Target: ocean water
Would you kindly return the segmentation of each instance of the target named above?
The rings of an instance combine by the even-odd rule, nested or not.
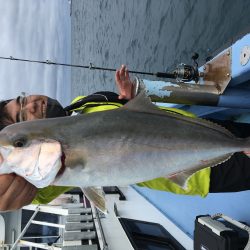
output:
[[[174,69],[178,63],[192,63],[191,58],[194,51],[200,54],[199,62],[201,66],[205,62],[205,58],[214,55],[231,44],[250,30],[250,0],[244,0],[160,0],[72,0],[71,30],[72,34],[71,51],[72,63],[76,64],[89,65],[90,62],[97,66],[103,67],[118,68],[122,63],[127,64],[129,68],[134,70],[154,72]],[[84,69],[72,69],[72,97],[81,94],[89,94],[95,91],[106,90],[115,91],[114,72],[108,72]]]

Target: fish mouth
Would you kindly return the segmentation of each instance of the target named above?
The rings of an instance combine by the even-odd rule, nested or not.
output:
[[[38,184],[44,186],[45,184],[45,186],[51,183],[56,176],[60,170],[62,165],[61,164],[61,159],[63,155],[61,145],[58,141],[52,140],[45,140],[40,146],[40,150],[37,164],[36,165],[38,173],[38,181],[42,182]]]
[[[52,184],[59,172],[63,170],[64,168],[62,163],[62,159],[64,159],[61,144],[57,141],[50,139],[41,141],[33,140],[28,147],[10,149],[10,152],[6,155],[5,160],[1,165],[1,166],[5,171],[7,173],[13,172],[21,176],[38,188],[43,188]]]
[[[64,152],[62,152],[61,159],[61,167],[58,172],[55,179],[56,179],[61,176],[64,172],[66,168],[65,163],[66,157]]]
[[[42,119],[46,118],[46,114],[47,104],[44,100],[41,105],[41,109]]]

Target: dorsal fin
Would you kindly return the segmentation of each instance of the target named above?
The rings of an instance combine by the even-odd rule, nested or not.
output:
[[[158,113],[160,110],[153,104],[152,103],[150,97],[146,95],[146,94],[145,90],[143,90],[134,98],[124,105],[121,109],[127,109],[133,111],[151,113]]]
[[[233,138],[235,137],[232,133],[225,128],[220,125],[214,123],[210,121],[202,119],[203,118],[194,118],[185,116],[180,114],[169,112],[161,110],[155,105],[152,103],[150,97],[146,96],[146,92],[144,88],[135,98],[131,100],[120,109],[126,109],[131,111],[142,112],[160,115],[171,117],[184,121],[195,124],[210,128],[220,132],[223,134],[227,135],[228,137]]]
[[[232,138],[235,138],[235,135],[233,134],[227,129],[221,125],[218,124],[208,120],[197,117],[198,118],[189,118],[192,119],[197,123],[195,124],[199,124],[210,128],[211,129],[215,129],[213,130],[219,131],[224,134]]]

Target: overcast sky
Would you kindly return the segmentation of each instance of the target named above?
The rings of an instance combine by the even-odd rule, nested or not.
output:
[[[70,51],[71,47],[70,40],[71,35],[70,30],[70,6],[68,0],[0,0],[0,27],[1,31],[0,48],[0,56],[7,57],[12,56],[17,58],[21,58],[37,60],[48,60],[59,62],[70,63],[71,58]],[[65,105],[70,101],[70,68],[40,65],[21,62],[9,61],[0,59],[0,84],[1,82],[0,97],[1,100],[19,95],[23,91],[31,94],[36,93],[45,94],[58,99]]]

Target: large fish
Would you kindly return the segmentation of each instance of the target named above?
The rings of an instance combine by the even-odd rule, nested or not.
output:
[[[180,185],[184,185],[187,178],[194,172],[208,166],[213,166],[227,160],[234,152],[248,150],[250,149],[250,139],[238,139],[225,129],[215,124],[199,119],[195,119],[159,110],[142,91],[137,97],[130,101],[123,107],[115,110],[76,116],[32,121],[14,124],[7,127],[0,132],[0,174],[13,172],[24,177],[36,186],[41,188],[49,185],[76,186],[82,187],[87,195],[102,210],[106,210],[102,201],[98,204],[94,189],[87,187],[92,187],[133,184],[162,176],[171,177]]]

